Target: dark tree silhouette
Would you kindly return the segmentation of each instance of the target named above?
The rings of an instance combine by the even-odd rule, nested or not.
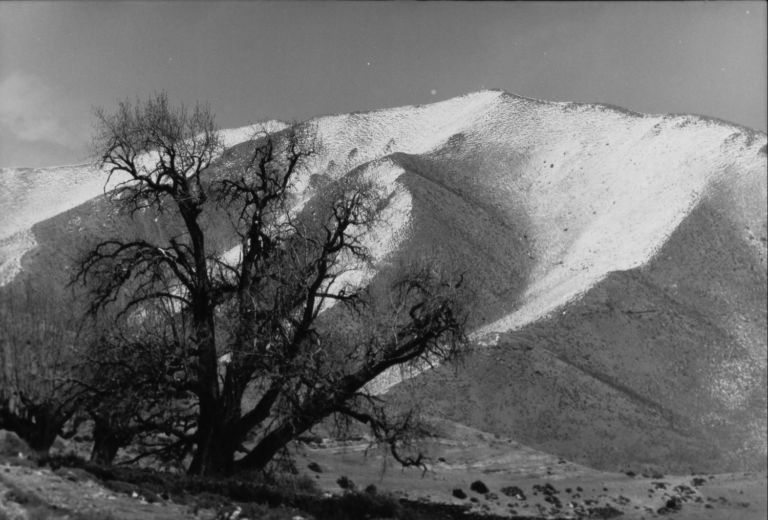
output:
[[[144,308],[140,320],[112,321],[108,331],[91,341],[84,357],[82,375],[78,383],[86,389],[88,398],[82,404],[82,409],[93,422],[93,445],[91,461],[102,464],[112,464],[119,449],[134,443],[143,449],[137,459],[150,455],[165,455],[163,462],[175,463],[184,452],[183,443],[175,442],[173,436],[185,437],[195,421],[196,415],[185,391],[178,382],[184,379],[178,372],[183,363],[176,339],[180,332],[179,313],[167,307],[157,306],[163,302],[158,301]]]
[[[123,102],[114,114],[97,111],[98,131],[95,144],[113,187],[108,194],[117,205],[133,214],[149,209],[168,219],[181,219],[183,232],[162,243],[116,238],[99,244],[83,257],[78,276],[91,290],[93,312],[117,308],[121,320],[153,319],[163,331],[162,347],[140,335],[132,340],[131,355],[143,357],[159,348],[165,352],[163,384],[179,403],[191,403],[193,416],[175,424],[160,423],[166,450],[193,455],[188,470],[197,475],[263,468],[293,440],[330,415],[341,415],[366,424],[403,464],[421,464],[423,459],[399,453],[413,417],[389,418],[381,402],[367,391],[367,384],[392,367],[414,363],[453,360],[464,345],[465,311],[461,303],[461,280],[447,277],[430,264],[382,273],[364,290],[349,282],[349,276],[372,262],[363,237],[377,222],[385,203],[376,184],[358,175],[323,183],[303,205],[294,184],[309,178],[313,146],[295,127],[273,135],[263,135],[224,154],[210,110],[199,106],[192,110],[171,107],[164,93],[143,102]],[[225,216],[231,224],[232,244],[240,248],[226,255],[209,244],[222,239],[220,223]],[[176,310],[165,317],[155,312],[159,302]]]
[[[0,428],[14,432],[39,454],[46,454],[58,435],[63,435],[64,426],[75,414],[85,396],[82,388],[73,381],[80,354],[76,351],[77,319],[71,308],[60,304],[65,300],[47,291],[43,292],[28,282],[10,284],[3,289],[0,299]]]

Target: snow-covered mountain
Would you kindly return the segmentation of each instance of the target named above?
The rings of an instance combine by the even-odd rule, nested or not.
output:
[[[603,466],[645,462],[677,467],[716,465],[732,467],[766,466],[766,134],[720,121],[691,115],[641,115],[608,106],[542,102],[495,91],[483,91],[439,103],[317,118],[299,124],[317,145],[311,172],[336,178],[361,170],[389,191],[387,221],[374,231],[375,256],[382,263],[424,255],[468,271],[478,292],[473,340],[486,347],[471,355],[458,376],[446,368],[419,376],[406,384],[419,386],[426,408],[461,422],[511,435],[549,450]],[[113,229],[102,194],[104,176],[85,166],[31,170],[3,169],[0,179],[0,285],[62,271],[77,253],[77,244]],[[229,146],[249,138],[250,130],[238,129],[226,134]],[[394,371],[378,383],[382,391],[399,382],[402,374]],[[136,227],[153,234],[150,223]]]

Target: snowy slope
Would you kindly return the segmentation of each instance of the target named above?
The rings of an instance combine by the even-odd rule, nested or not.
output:
[[[647,262],[690,211],[712,190],[729,189],[734,200],[734,218],[749,220],[754,229],[760,228],[759,209],[765,206],[765,154],[758,153],[766,138],[727,124],[686,116],[638,116],[600,107],[538,102],[491,90],[431,105],[323,118],[307,123],[324,146],[317,170],[330,168],[343,173],[364,162],[392,153],[425,154],[438,151],[452,136],[461,135],[464,144],[451,160],[488,155],[478,170],[465,170],[460,177],[440,179],[441,184],[465,193],[480,185],[486,192],[478,195],[492,201],[509,220],[523,213],[530,224],[530,252],[537,259],[518,310],[479,330],[478,334],[509,330],[546,314],[585,291],[609,272],[634,268]]]
[[[10,281],[20,268],[20,260],[24,253],[32,249],[36,243],[29,229],[35,224],[62,213],[104,193],[105,188],[105,173],[90,164],[81,164],[44,168],[0,168],[0,253],[0,286]],[[261,131],[275,132],[287,127],[285,123],[278,121],[267,121],[239,128],[221,130],[220,135],[224,147],[228,148],[250,139]],[[112,186],[119,179],[113,179]]]

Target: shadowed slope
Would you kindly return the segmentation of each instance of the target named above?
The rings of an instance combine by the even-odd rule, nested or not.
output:
[[[738,238],[740,233],[719,211],[703,204],[684,221],[652,262],[642,268],[612,273],[580,299],[550,317],[501,336],[495,347],[472,354],[457,372],[445,367],[396,387],[394,395],[409,402],[409,395],[419,395],[422,405],[435,414],[496,433],[508,435],[537,448],[605,469],[624,469],[648,463],[671,471],[721,471],[733,469],[765,469],[766,396],[765,344],[766,330],[765,271],[753,249]]]

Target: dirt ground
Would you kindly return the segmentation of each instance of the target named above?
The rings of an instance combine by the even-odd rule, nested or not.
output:
[[[471,506],[474,512],[513,518],[602,518],[645,519],[666,517],[684,520],[764,520],[768,512],[766,473],[745,473],[690,475],[662,475],[649,470],[643,474],[608,473],[594,470],[532,449],[512,441],[453,423],[443,422],[441,436],[429,438],[421,447],[431,458],[427,471],[413,468],[402,469],[382,451],[369,448],[364,440],[342,442],[325,439],[303,445],[297,452],[296,464],[299,471],[314,478],[321,490],[335,494],[344,493],[337,480],[344,475],[361,490],[372,484],[378,489],[412,501]],[[216,511],[175,503],[173,497],[157,497],[151,502],[136,493],[111,491],[84,470],[61,468],[55,471],[36,467],[29,460],[7,460],[0,464],[0,519],[26,520],[47,518],[80,520],[141,519],[162,520],[213,519]],[[270,511],[270,518],[305,518],[300,511],[285,510]]]
[[[399,468],[393,460],[378,450],[366,450],[368,443],[358,442],[307,446],[299,456],[299,469],[313,475],[322,489],[339,492],[338,477],[347,475],[360,489],[370,485],[411,499],[454,504],[472,504],[474,510],[500,515],[557,518],[609,517],[613,515],[628,519],[654,518],[668,515],[681,520],[766,520],[768,509],[766,495],[767,475],[755,473],[688,475],[662,475],[653,471],[633,475],[597,471],[473,429],[452,424],[449,438],[432,439],[423,446],[434,462],[427,471]],[[480,494],[469,489],[474,481],[480,481],[489,489]],[[307,467],[312,461],[316,464],[322,472],[313,471]],[[456,498],[453,490],[461,490],[467,498]]]
[[[6,464],[0,466],[0,518],[16,520],[51,518],[85,518],[104,520],[112,519],[131,520],[151,519],[156,520],[169,520],[187,518],[212,518],[213,511],[202,511],[200,516],[186,506],[176,504],[171,501],[158,501],[151,504],[141,497],[114,492],[97,483],[95,478],[89,477],[87,473],[72,469],[65,469],[54,472],[48,469]]]

